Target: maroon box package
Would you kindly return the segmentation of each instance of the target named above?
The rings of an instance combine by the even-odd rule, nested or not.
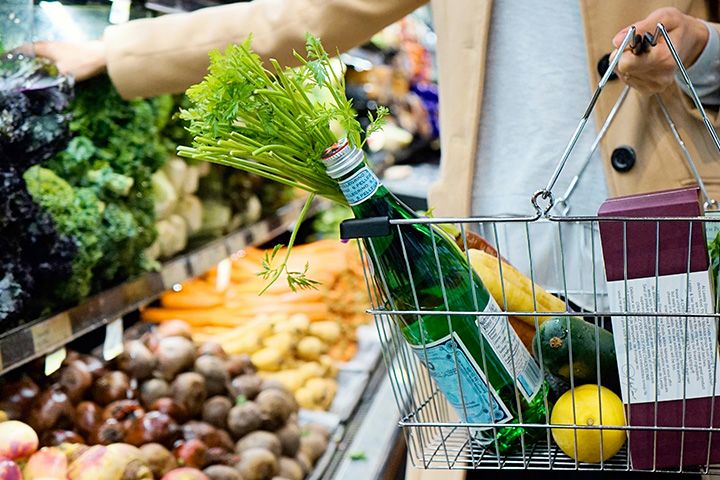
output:
[[[651,312],[678,313],[678,317],[614,316],[612,321],[622,394],[628,424],[633,426],[690,427],[720,427],[720,370],[716,347],[718,334],[712,317],[697,317],[686,320],[681,313],[713,313],[709,273],[709,264],[703,222],[600,221],[600,231],[611,312]],[[629,449],[634,469],[671,468],[720,462],[720,438],[707,432],[630,430]],[[693,217],[703,215],[697,188],[685,188],[668,191],[610,199],[602,205],[598,213],[599,217]],[[713,371],[716,385],[713,396]]]

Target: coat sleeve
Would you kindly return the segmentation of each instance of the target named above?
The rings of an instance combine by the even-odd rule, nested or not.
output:
[[[254,0],[256,1],[207,8],[192,12],[132,21],[122,25],[107,27],[103,38],[106,50],[108,74],[123,98],[145,97],[166,93],[179,93],[203,79],[208,66],[208,52],[245,40],[249,34],[253,34],[253,48],[263,59],[276,58],[281,64],[294,65],[293,50],[304,51],[305,33],[309,32],[321,38],[326,49],[331,52],[337,49],[344,51],[369,39],[373,34],[424,4],[428,0]]]

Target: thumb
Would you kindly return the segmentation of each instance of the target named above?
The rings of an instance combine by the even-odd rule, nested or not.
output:
[[[617,49],[618,48],[619,48],[630,27],[625,27],[625,28],[618,32],[614,37],[612,41],[613,46]]]

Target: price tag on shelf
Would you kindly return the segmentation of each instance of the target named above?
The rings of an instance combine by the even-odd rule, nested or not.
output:
[[[123,345],[123,321],[121,317],[115,320],[110,322],[106,325],[106,331],[103,346],[103,357],[105,361],[110,361],[122,353],[124,348]]]
[[[227,251],[223,242],[217,242],[216,244],[210,245],[194,254],[190,256],[190,262],[192,274],[197,276],[203,274],[213,267],[219,262],[228,256]]]
[[[186,280],[190,276],[187,268],[187,264],[184,258],[166,263],[161,270],[161,275],[163,283],[163,288],[167,289],[171,289],[174,285],[179,284]]]
[[[226,258],[217,263],[216,286],[216,290],[221,292],[226,290],[230,283],[231,278],[232,266],[232,262],[230,258]]]
[[[61,348],[49,354],[45,357],[44,372],[45,375],[48,376],[57,371],[61,367],[62,363],[66,357],[67,353],[65,347],[61,347]]]
[[[70,319],[67,313],[62,313],[30,328],[35,352],[42,352],[66,343],[70,338],[72,334],[72,329]]]

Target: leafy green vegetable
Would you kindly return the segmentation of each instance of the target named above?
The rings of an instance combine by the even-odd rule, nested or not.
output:
[[[182,111],[181,117],[189,122],[188,130],[194,138],[192,147],[182,146],[177,149],[180,156],[217,163],[240,169],[310,193],[288,245],[289,254],[298,228],[316,194],[343,205],[347,203],[337,183],[327,175],[321,158],[323,151],[338,140],[332,126],[339,125],[352,145],[362,147],[361,127],[355,116],[351,101],[346,98],[344,77],[316,37],[308,34],[306,38],[306,57],[293,52],[301,67],[293,69],[284,68],[276,61],[270,59],[270,68],[265,68],[259,56],[251,51],[251,37],[241,44],[228,47],[224,54],[213,52],[210,56],[209,74],[203,82],[190,88],[186,93],[192,106]],[[262,276],[272,283],[284,272],[291,288],[312,288],[314,282],[304,280],[304,272],[287,272],[287,255],[281,265],[274,267],[269,257]],[[383,122],[388,109],[378,109],[378,113],[368,128],[369,132],[375,131]]]
[[[82,83],[76,92],[76,98],[70,107],[73,119],[70,123],[70,130],[73,137],[66,149],[44,164],[76,188],[88,188],[108,207],[103,210],[101,229],[97,233],[104,254],[92,271],[94,291],[105,288],[154,267],[154,263],[145,256],[144,252],[154,241],[156,237],[152,174],[162,166],[170,151],[160,134],[167,124],[174,106],[173,97],[166,96],[148,100],[123,101],[106,76]]]
[[[712,277],[715,283],[715,287],[717,291],[716,297],[720,297],[720,233],[714,239],[708,246],[710,258]],[[720,309],[720,305],[718,305],[716,309]]]
[[[49,169],[38,166],[34,166],[26,171],[24,175],[28,191],[36,202],[51,216],[56,227],[59,232],[72,238],[77,245],[77,252],[73,260],[72,274],[61,287],[56,288],[55,295],[60,303],[69,303],[77,301],[90,293],[93,269],[103,255],[102,246],[99,235],[104,207],[93,191],[87,188],[76,189]]]

